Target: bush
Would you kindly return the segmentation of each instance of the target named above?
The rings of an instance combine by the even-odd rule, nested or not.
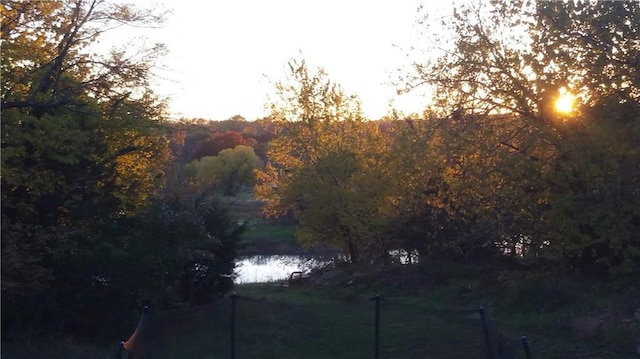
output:
[[[13,296],[11,301],[3,301],[2,330],[5,338],[24,331],[44,335],[51,331],[69,333],[86,337],[115,336],[124,337],[129,334],[141,307],[145,305],[158,308],[205,303],[221,296],[232,288],[236,244],[242,230],[217,203],[209,200],[192,203],[182,200],[159,199],[139,214],[110,221],[93,230],[75,234],[77,246],[51,261],[53,281],[48,290],[24,291],[19,297]]]

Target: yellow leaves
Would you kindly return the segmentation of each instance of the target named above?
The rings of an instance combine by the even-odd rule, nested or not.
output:
[[[168,145],[168,141],[162,134],[154,133],[144,135],[132,129],[127,129],[119,137],[113,136],[110,143],[116,153],[115,164],[116,177],[115,183],[119,190],[114,194],[120,198],[125,205],[127,210],[134,210],[145,204],[151,197],[155,195],[159,185],[163,179],[164,171],[172,157]]]
[[[282,190],[281,186],[285,185],[285,182],[280,180],[280,175],[281,171],[277,170],[271,163],[267,163],[264,170],[256,170],[257,184],[254,188],[254,195],[257,199],[265,201],[265,205],[263,209],[264,214],[269,217],[279,215],[285,213],[289,206],[282,206],[280,192]]]
[[[276,89],[281,101],[272,104],[272,119],[279,128],[278,137],[269,144],[268,157],[270,161],[262,172],[257,173],[258,183],[254,192],[257,197],[266,201],[264,212],[268,215],[276,215],[292,211],[299,222],[298,235],[308,243],[328,242],[336,246],[351,242],[352,246],[366,246],[368,242],[380,236],[382,219],[380,215],[385,199],[383,195],[387,170],[382,168],[389,142],[378,131],[377,124],[364,121],[357,97],[345,95],[339,86],[327,81],[325,72],[310,73],[304,63],[291,62],[293,82],[288,84],[277,83]]]
[[[362,242],[380,236],[380,227],[383,222],[380,214],[385,209],[384,187],[386,182],[384,176],[386,170],[382,168],[382,159],[385,155],[386,143],[373,124],[348,120],[330,122],[324,126],[324,131],[314,139],[283,136],[272,142],[269,157],[271,161],[262,172],[258,173],[258,184],[255,189],[256,196],[266,201],[264,212],[269,215],[277,215],[293,210],[300,223],[299,233],[308,241],[330,241],[335,244],[350,241]],[[348,228],[348,233],[335,229],[340,227]],[[308,146],[301,146],[304,142]]]

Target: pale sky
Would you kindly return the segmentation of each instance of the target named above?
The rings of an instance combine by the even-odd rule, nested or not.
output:
[[[170,0],[136,0],[136,6],[172,9],[164,28],[150,31],[150,40],[164,42],[171,53],[162,60],[167,69],[155,71],[162,79],[156,79],[154,88],[158,94],[170,97],[171,117],[202,118],[216,120],[224,120],[238,114],[251,121],[267,115],[264,106],[273,90],[273,82],[285,79],[287,61],[292,58],[305,59],[308,65],[323,67],[331,80],[341,84],[347,94],[357,94],[360,98],[365,115],[371,119],[377,119],[389,112],[389,102],[393,100],[395,108],[406,113],[420,112],[428,102],[427,95],[418,93],[398,97],[392,83],[396,71],[409,65],[407,55],[409,46],[417,46],[416,22],[420,0],[384,0],[377,1],[355,0],[236,0],[232,1]],[[444,9],[448,4],[434,6],[427,2],[427,7]],[[142,30],[129,29],[128,36]]]

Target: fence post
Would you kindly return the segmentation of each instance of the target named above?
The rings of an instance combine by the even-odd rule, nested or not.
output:
[[[485,309],[484,307],[480,307],[479,306],[478,311],[480,315],[484,333],[487,346],[487,351],[489,359],[493,359],[493,351],[489,332],[485,316]]]
[[[236,301],[239,296],[234,292],[230,295],[231,299],[231,315],[230,326],[231,324],[230,330],[231,354],[231,359],[235,359],[235,319],[236,305]]]
[[[379,324],[380,314],[380,302],[384,299],[378,295],[370,299],[375,301],[375,323],[374,346],[374,357],[375,359],[379,359],[379,330],[380,322]]]
[[[124,341],[120,341],[118,344],[118,349],[116,355],[116,359],[120,359],[122,358],[122,354],[124,351],[125,350],[124,345]]]
[[[522,336],[521,341],[522,339],[522,343],[525,353],[527,359],[532,359],[530,352],[530,349],[528,339],[526,336]]]

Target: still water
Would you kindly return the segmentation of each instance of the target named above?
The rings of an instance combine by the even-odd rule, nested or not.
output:
[[[343,256],[332,257],[328,256],[281,255],[256,255],[240,257],[236,260],[236,267],[235,272],[237,276],[235,280],[235,284],[273,282],[288,279],[292,272],[300,271],[306,274],[314,269],[322,267],[331,263],[336,259],[345,260]],[[393,262],[403,264],[410,264],[417,263],[419,258],[417,251],[408,252],[399,249],[389,251],[389,257]]]
[[[271,282],[288,279],[292,272],[299,271],[306,273],[313,269],[329,264],[332,259],[328,258],[303,256],[299,255],[257,255],[248,257],[239,257],[236,262],[236,267],[235,272],[238,276],[235,280],[235,284],[252,283],[258,283]]]

